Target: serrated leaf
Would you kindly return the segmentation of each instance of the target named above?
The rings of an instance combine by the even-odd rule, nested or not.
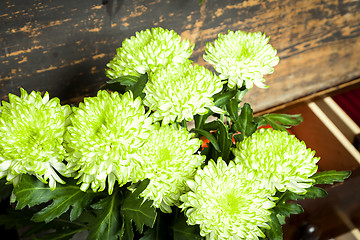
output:
[[[202,129],[193,128],[193,129],[190,130],[194,132],[195,132],[207,138],[214,147],[216,150],[216,151],[220,152],[221,151],[216,139],[212,134]]]
[[[132,224],[132,220],[131,219],[127,219],[123,218],[123,225],[121,231],[121,239],[124,240],[133,240],[134,238],[134,233]]]
[[[309,188],[308,188],[306,193],[302,196],[304,196],[304,199],[313,199],[320,198],[324,197],[328,195],[326,191],[324,189],[317,187],[313,186]]]
[[[276,213],[273,210],[270,216],[271,220],[268,224],[270,227],[270,229],[265,229],[265,235],[266,235],[268,239],[275,240],[282,240],[283,238],[282,226],[281,225]]]
[[[288,192],[288,194],[286,198],[286,200],[295,200],[312,199],[321,198],[327,196],[327,192],[323,189],[318,187],[312,186],[312,187],[305,189],[308,191],[304,194],[297,194],[292,192]]]
[[[22,175],[21,179],[18,185],[14,188],[13,193],[15,194],[17,202],[16,209],[22,209],[27,206],[31,207],[39,204],[47,202],[51,200],[53,196],[53,194],[49,187],[42,182],[37,179],[36,177],[24,174],[25,175]]]
[[[84,192],[80,190],[78,186],[68,185],[64,185],[66,186],[56,188],[52,193],[52,197],[53,201],[50,205],[44,208],[33,216],[32,220],[36,222],[44,221],[48,222],[60,216],[64,213],[71,207],[70,220],[73,221],[79,217],[84,209],[90,205],[91,201],[95,194],[91,192]]]
[[[14,188],[14,192],[17,202],[16,209],[22,209],[26,206],[30,207],[53,200],[53,202],[48,206],[44,208],[33,216],[32,220],[36,222],[44,221],[48,222],[62,215],[71,207],[72,207],[70,215],[71,220],[75,220],[82,213],[83,209],[89,205],[91,200],[96,195],[93,193],[88,193],[81,191],[79,187],[75,185],[75,181],[71,180],[65,185],[59,185],[55,190],[51,190],[48,186],[32,176],[28,175],[23,175],[21,180],[17,187]]]
[[[150,181],[146,179],[139,184],[134,192],[129,191],[127,195],[124,200],[123,204],[121,207],[121,213],[123,214],[125,221],[130,220],[134,222],[138,232],[142,233],[144,225],[151,227],[153,227],[157,216],[156,209],[152,205],[152,201],[144,201],[143,198],[139,197],[139,194],[146,188]]]
[[[118,195],[114,190],[113,194],[100,200],[100,201],[95,204],[91,205],[94,209],[101,209],[103,210],[101,214],[97,216],[95,221],[91,225],[89,231],[89,235],[88,239],[93,240],[107,240],[118,239],[121,233],[122,221],[120,214],[120,200]]]
[[[289,191],[284,192],[286,193],[281,193],[281,199],[278,200],[278,202],[283,202],[283,203],[289,200],[294,200],[292,201],[307,199],[312,199],[324,197],[328,194],[327,193],[324,189],[317,187],[313,186],[306,189],[306,193],[304,194],[299,194]]]
[[[341,171],[331,170],[329,171],[324,171],[315,173],[311,178],[315,180],[315,184],[332,184],[335,182],[342,182],[346,179],[351,175],[351,171]]]
[[[292,203],[280,203],[282,204],[277,204],[275,208],[273,210],[278,214],[280,214],[287,217],[290,217],[291,214],[299,214],[303,212],[304,211],[302,207],[298,204]]]
[[[146,74],[141,74],[138,80],[135,84],[131,85],[127,88],[127,90],[131,90],[133,94],[134,99],[140,96],[143,99],[145,97],[145,93],[143,91],[148,80],[148,75]]]
[[[186,240],[190,239],[195,240],[200,240],[204,239],[200,236],[200,229],[198,225],[192,226],[191,226],[186,223],[186,219],[184,215],[183,214],[178,218],[176,219],[171,228],[172,228],[174,237],[172,238],[175,240]]]
[[[253,111],[248,103],[245,103],[242,108],[241,111],[240,115],[237,121],[235,122],[234,123],[233,127],[235,131],[241,132],[241,135],[245,136],[243,137],[251,136],[257,129],[258,125],[254,122],[253,115]]]
[[[110,80],[105,83],[110,84],[119,84],[125,86],[131,86],[135,84],[139,79],[139,77],[130,75],[125,75],[127,76],[121,76],[115,79]]]

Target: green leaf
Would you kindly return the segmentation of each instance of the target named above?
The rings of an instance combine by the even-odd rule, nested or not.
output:
[[[213,120],[215,121],[208,122],[203,125],[203,130],[208,131],[214,130],[218,129],[218,120]]]
[[[15,194],[17,202],[16,209],[22,209],[26,206],[31,207],[51,200],[53,196],[53,194],[49,187],[45,184],[36,178],[36,177],[25,174],[23,175],[22,175],[21,179],[18,185],[14,188],[13,193]]]
[[[237,131],[241,132],[242,138],[249,136],[251,136],[257,129],[258,125],[254,122],[253,115],[253,111],[251,108],[250,104],[246,103],[242,107],[240,115],[237,121],[235,122],[234,123],[233,127],[235,131]]]
[[[204,124],[205,124],[205,122],[210,115],[214,113],[210,110],[207,111],[209,112],[203,115],[198,115],[198,114],[194,116],[195,126],[195,128],[202,129]]]
[[[89,206],[91,201],[95,194],[91,192],[83,192],[76,184],[74,180],[69,180],[66,185],[60,185],[54,190],[52,190],[46,185],[33,176],[23,175],[21,180],[18,186],[14,188],[14,193],[16,197],[17,201],[16,209],[21,209],[27,206],[31,207],[52,200],[52,203],[48,206],[44,208],[33,216],[32,220],[36,222],[44,221],[49,222],[65,213],[71,206],[70,219],[72,221],[79,217],[85,207]]]
[[[134,238],[134,233],[133,228],[132,221],[131,219],[127,219],[123,218],[123,223],[120,236],[122,240],[133,240]]]
[[[70,220],[73,221],[79,217],[84,209],[90,205],[91,201],[95,195],[94,193],[90,192],[84,192],[80,190],[78,186],[74,186],[68,185],[70,186],[66,186],[59,188],[55,189],[52,193],[54,193],[52,197],[53,201],[50,205],[44,208],[39,212],[34,215],[32,219],[33,221],[38,222],[43,221],[48,222],[60,216],[64,213],[71,207],[72,207],[70,214]]]
[[[93,208],[101,210],[103,211],[97,216],[95,221],[91,223],[88,239],[93,240],[101,240],[105,239],[110,240],[119,238],[121,233],[122,220],[120,214],[120,200],[116,190],[112,195],[111,195],[102,199],[98,202],[90,206]]]
[[[219,107],[224,106],[236,95],[237,91],[238,90],[230,90],[232,91],[225,92],[221,92],[213,96],[214,100],[215,106]]]
[[[312,186],[313,187],[308,188],[306,193],[303,195],[304,199],[312,199],[321,198],[327,196],[327,192],[323,189],[318,187]]]
[[[13,188],[13,185],[11,184],[7,184],[7,181],[4,179],[0,179],[0,203],[1,201],[1,200],[5,199],[10,196]]]
[[[298,204],[292,203],[279,203],[281,204],[277,204],[276,206],[273,210],[278,214],[280,214],[287,217],[290,217],[291,214],[298,214],[303,212],[304,211],[302,207]]]
[[[86,230],[86,225],[78,222],[71,222],[68,220],[60,218],[59,219],[55,219],[49,223],[39,222],[40,223],[31,221],[34,212],[33,209],[25,208],[20,211],[12,209],[8,210],[6,215],[0,215],[0,225],[4,225],[6,229],[16,228],[17,229],[22,229],[19,231],[20,239],[70,239],[72,235],[82,231]],[[49,229],[55,231],[49,234]]]
[[[281,225],[276,213],[275,212],[271,210],[271,212],[272,212],[270,216],[271,220],[268,224],[270,227],[270,229],[265,229],[265,231],[264,231],[268,239],[275,240],[282,240],[283,238],[282,226]]]
[[[141,197],[139,195],[147,186],[151,180],[146,179],[140,183],[134,192],[128,192],[123,203],[121,207],[121,212],[125,219],[125,223],[129,224],[129,220],[134,222],[138,232],[142,233],[144,225],[151,227],[153,227],[156,219],[156,214],[157,216],[156,210],[152,205],[152,201],[146,201]]]
[[[6,215],[0,215],[0,225],[4,226],[6,230],[7,229],[12,229],[12,228],[25,226],[29,224],[31,218],[33,214],[33,212],[27,211],[26,210],[18,211],[11,208],[10,208],[6,210]]]
[[[342,182],[346,179],[351,175],[351,171],[341,171],[331,170],[329,171],[324,171],[315,173],[311,178],[315,180],[315,184],[332,184],[335,182]]]
[[[323,189],[318,187],[312,186],[312,187],[305,189],[308,191],[304,194],[298,194],[288,191],[287,190],[287,195],[285,198],[285,200],[295,200],[312,199],[321,198],[327,196],[327,192]]]
[[[37,240],[66,240],[71,239],[71,237],[80,232],[84,231],[86,229],[66,229],[66,228],[61,231],[57,231],[53,233],[42,235],[42,237],[36,237]]]
[[[218,125],[217,139],[219,144],[221,155],[222,159],[223,158],[226,162],[228,158],[230,153],[230,148],[232,144],[232,140],[229,137],[228,130],[227,128],[222,121],[219,120],[217,121]]]
[[[174,222],[171,228],[172,228],[174,237],[173,239],[176,240],[186,240],[190,239],[195,240],[200,240],[204,239],[200,236],[200,229],[198,225],[192,226],[187,224],[185,216],[182,213]]]
[[[270,125],[273,129],[285,131],[286,129],[299,124],[303,121],[301,114],[292,114],[294,115],[286,114],[280,114],[274,113],[272,114],[267,114],[260,116],[259,116],[254,119],[258,124],[258,125],[263,126]]]
[[[194,132],[195,132],[207,138],[214,147],[216,150],[216,151],[220,152],[221,151],[216,139],[212,134],[206,131],[201,129],[194,128],[190,130]]]
[[[271,114],[265,114],[264,117],[268,119],[270,119],[277,122],[286,127],[289,127],[294,126],[300,124],[303,120],[303,116],[302,118],[301,114],[281,114],[273,113]]]
[[[153,227],[154,228],[148,228],[144,233],[143,237],[140,238],[140,240],[165,240],[169,239],[169,236],[167,235],[169,232],[168,225],[169,227],[169,219],[164,219],[164,216],[165,214],[160,212],[157,216],[155,224]],[[166,214],[167,216],[173,217],[172,215]]]
[[[139,77],[130,75],[124,75],[126,76],[121,76],[115,79],[110,80],[105,83],[110,84],[119,84],[125,86],[131,86],[135,84],[139,79]]]
[[[327,196],[327,192],[323,189],[318,187],[313,186],[306,189],[306,193],[304,194],[299,194],[289,191],[283,192],[285,193],[279,192],[275,195],[278,197],[279,197],[278,202],[282,202],[283,203],[289,200],[293,200],[293,201],[306,199],[310,199],[321,198]]]
[[[232,121],[235,122],[238,120],[239,109],[237,100],[235,99],[231,99],[227,105],[226,104],[226,108]]]
[[[135,84],[131,85],[127,88],[127,90],[131,90],[133,94],[134,99],[140,96],[143,99],[145,97],[145,93],[143,91],[147,82],[148,82],[148,75],[146,74],[141,74],[138,80]]]

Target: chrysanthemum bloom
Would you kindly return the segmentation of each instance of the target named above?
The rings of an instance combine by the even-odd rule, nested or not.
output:
[[[180,195],[184,193],[187,188],[186,181],[193,178],[197,168],[201,165],[206,157],[195,153],[199,148],[202,142],[200,139],[195,138],[185,129],[177,129],[173,126],[165,125],[161,126],[157,125],[157,129],[152,131],[147,142],[143,147],[139,149],[139,160],[140,166],[137,171],[138,180],[142,180],[146,178],[150,180],[150,182],[146,189],[140,195],[154,201],[153,205],[165,212],[171,212],[170,206],[178,203]]]
[[[158,27],[139,32],[136,32],[136,36],[133,36],[129,39],[124,40],[121,47],[117,49],[117,53],[112,61],[107,64],[108,69],[106,70],[106,74],[109,78],[114,79],[124,75],[129,75],[138,76],[147,73],[156,71],[156,69],[161,68],[172,62],[179,63],[183,62],[190,57],[194,46],[188,41],[181,41],[181,37],[177,33],[172,30],[171,31]]]
[[[162,120],[164,124],[171,123],[175,121],[180,122],[184,120],[188,121],[193,120],[193,116],[197,114],[203,115],[207,113],[209,108],[215,112],[221,112],[223,111],[215,106],[212,96],[222,90],[223,84],[219,77],[218,77],[202,66],[192,65],[190,60],[189,60],[182,64],[176,64],[168,65],[166,68],[160,69],[154,73],[149,75],[149,80],[145,87],[144,91],[146,95],[144,99],[144,104],[148,106],[155,111],[153,115],[156,120]]]
[[[133,169],[133,165],[132,156],[150,135],[152,119],[144,114],[145,110],[139,97],[134,100],[131,92],[120,95],[116,92],[110,94],[106,91],[99,91],[96,97],[85,98],[84,103],[80,103],[78,108],[73,108],[74,113],[71,118],[71,123],[65,136],[65,140],[69,153],[67,168],[69,172],[76,171],[78,172],[79,183],[82,183],[81,188],[84,192],[90,186],[95,191],[101,191],[106,188],[106,178],[108,182],[108,191],[111,195],[116,179],[120,186],[128,182]]]
[[[245,139],[241,142],[237,143],[237,147],[233,150],[235,157],[236,155],[235,162],[246,166],[257,171],[266,179],[270,180],[269,190],[275,193],[276,189],[282,192],[289,190],[298,193],[305,193],[307,188],[313,185],[312,184],[313,180],[308,178],[317,172],[317,165],[316,164],[320,159],[314,156],[315,152],[308,148],[302,140],[301,142],[293,135],[289,135],[288,132],[269,129],[261,129]]]
[[[266,223],[270,220],[270,213],[269,209],[276,205],[268,199],[268,192],[264,189],[255,172],[240,165],[236,165],[231,160],[228,166],[220,157],[216,164],[211,160],[203,170],[198,170],[194,179],[187,182],[191,190],[180,198],[183,203],[180,207],[186,209],[187,223],[191,225],[200,224],[200,234],[208,239],[239,239],[258,239],[258,237],[266,237],[260,228],[270,228]]]
[[[42,97],[40,92],[33,91],[29,94],[22,88],[20,97],[9,93],[9,102],[3,101],[0,110],[0,178],[6,176],[7,181],[17,185],[22,174],[27,174],[34,175],[44,183],[48,182],[51,189],[55,189],[57,182],[64,183],[57,173],[64,175],[65,165],[63,162],[66,152],[63,146],[63,137],[65,129],[68,124],[68,117],[71,112],[70,106],[61,106],[58,98],[49,99],[49,94],[47,93]]]
[[[257,87],[263,88],[266,87],[263,82],[265,81],[263,75],[272,73],[274,71],[273,67],[278,64],[280,58],[276,56],[277,52],[270,44],[267,44],[270,38],[267,38],[259,32],[255,33],[248,33],[240,31],[229,31],[228,34],[219,34],[214,43],[208,43],[205,51],[207,55],[203,56],[206,61],[213,65],[216,71],[219,72],[222,79],[228,79],[228,84],[229,88],[242,87],[244,83],[247,89],[252,88],[254,83]]]

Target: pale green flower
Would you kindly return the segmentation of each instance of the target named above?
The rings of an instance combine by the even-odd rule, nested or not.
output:
[[[202,115],[207,113],[209,109],[222,113],[222,110],[215,106],[212,96],[222,90],[223,84],[219,78],[204,67],[196,65],[192,65],[190,60],[189,60],[182,64],[177,64],[169,65],[165,68],[159,70],[149,75],[149,80],[144,89],[146,95],[144,99],[144,104],[148,106],[155,111],[153,115],[156,120],[162,120],[164,124],[175,122],[181,122],[182,120],[191,121],[194,115],[198,114]]]
[[[173,62],[177,63],[181,63],[190,57],[194,46],[188,41],[181,41],[181,37],[176,32],[158,27],[156,28],[149,29],[140,32],[136,32],[136,36],[133,36],[129,39],[124,40],[121,47],[117,49],[117,53],[114,58],[107,65],[108,69],[106,70],[106,74],[109,78],[114,79],[124,75],[129,75],[138,76],[147,73],[156,71],[156,69],[161,68]]]
[[[137,174],[138,180],[142,180],[146,178],[150,180],[150,182],[146,189],[140,195],[154,201],[153,205],[165,212],[171,212],[170,206],[178,203],[180,195],[184,193],[187,189],[186,181],[192,179],[197,169],[205,159],[205,157],[196,153],[202,143],[201,139],[193,138],[194,134],[190,134],[186,129],[176,129],[176,127],[165,125],[161,126],[157,125],[157,129],[152,131],[146,144],[139,149],[139,163],[140,167],[137,170]]]
[[[261,88],[267,87],[263,84],[264,80],[263,75],[272,73],[274,71],[273,67],[278,64],[280,58],[276,56],[277,52],[270,44],[267,44],[270,38],[267,38],[259,32],[255,33],[248,33],[240,31],[229,31],[228,34],[219,34],[214,43],[207,43],[207,47],[205,51],[207,55],[203,56],[206,61],[213,65],[216,71],[219,72],[222,79],[228,79],[228,86],[232,88],[236,87],[241,88],[244,83],[247,89],[253,88],[253,84]]]
[[[74,113],[71,118],[71,123],[65,136],[65,140],[69,153],[67,168],[69,172],[78,171],[79,183],[82,183],[81,188],[84,191],[90,187],[95,191],[101,191],[105,189],[107,179],[109,195],[111,194],[116,180],[120,186],[131,180],[130,178],[135,164],[133,160],[133,156],[139,147],[141,147],[149,136],[152,129],[152,118],[146,116],[144,107],[139,97],[134,100],[131,92],[120,95],[116,92],[110,94],[105,91],[99,91],[96,97],[85,98],[84,103],[80,103],[79,107],[73,108]]]
[[[27,174],[34,175],[44,183],[48,182],[51,189],[55,189],[56,182],[65,183],[59,176],[58,173],[64,175],[65,165],[63,162],[66,152],[63,146],[63,137],[65,129],[68,124],[68,117],[71,112],[70,106],[61,106],[58,98],[49,99],[49,94],[47,93],[42,97],[40,92],[33,91],[29,94],[23,89],[22,88],[20,97],[9,93],[9,102],[3,101],[0,110],[0,178],[6,177],[7,181],[17,185],[22,174]]]
[[[229,239],[233,240],[248,239],[258,239],[258,237],[266,237],[260,228],[270,228],[266,223],[270,221],[270,209],[276,204],[268,199],[268,193],[264,188],[256,173],[249,169],[245,168],[241,165],[237,165],[231,160],[228,166],[220,157],[216,163],[211,159],[206,167],[202,170],[198,170],[194,180],[189,180],[187,183],[191,190],[180,198],[183,203],[180,207],[186,209],[187,223],[191,225],[200,224],[200,234],[208,239]]]
[[[315,152],[308,148],[302,140],[301,142],[293,135],[289,135],[287,132],[269,129],[260,129],[249,137],[248,137],[241,142],[237,143],[237,147],[233,150],[235,157],[236,155],[235,162],[246,166],[260,173],[264,179],[268,179],[270,182],[269,190],[275,193],[276,189],[282,192],[289,190],[296,193],[305,193],[307,188],[312,186],[313,180],[308,177],[312,176],[317,170],[317,166],[316,164],[320,159],[314,156]]]

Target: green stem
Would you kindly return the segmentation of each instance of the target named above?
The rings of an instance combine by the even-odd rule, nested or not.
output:
[[[285,192],[287,191],[283,192],[279,198],[277,198],[279,199],[275,201],[275,204],[279,203],[285,196],[287,192]]]
[[[182,120],[180,124],[183,128],[187,129],[187,124],[185,119],[183,120]]]

